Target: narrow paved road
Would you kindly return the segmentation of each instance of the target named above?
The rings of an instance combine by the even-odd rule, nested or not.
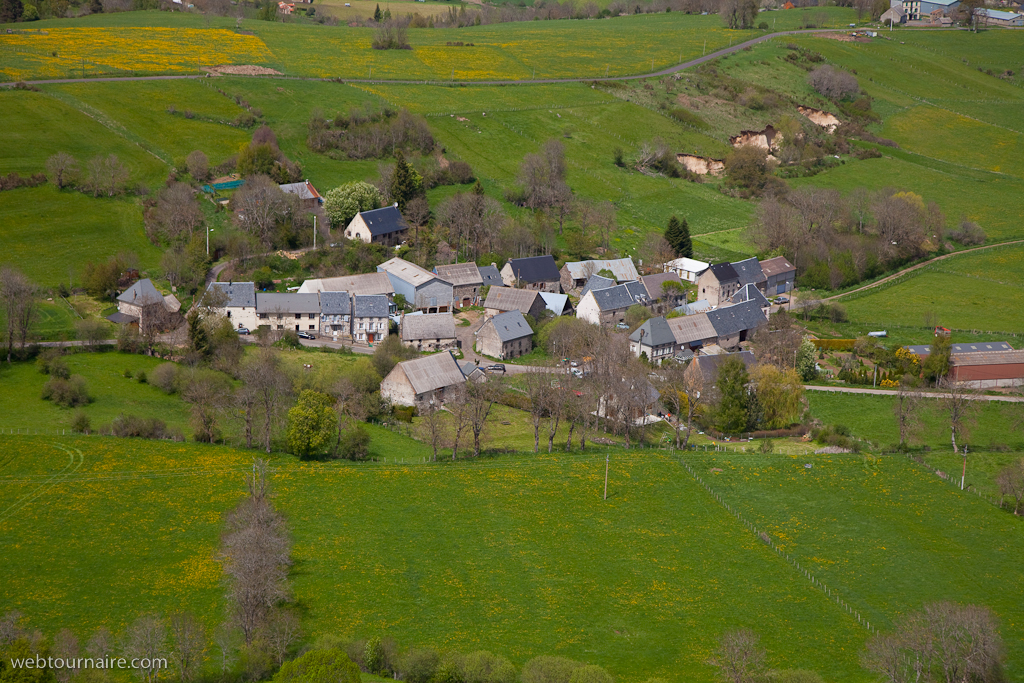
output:
[[[832,387],[808,385],[804,385],[804,390],[820,391],[838,393],[865,394],[874,395],[896,395],[898,391],[885,389],[845,387]],[[1024,396],[1009,396],[975,395],[971,400],[1017,403],[1024,403]],[[920,395],[926,398],[948,398],[949,394],[941,392],[933,392],[923,391]]]

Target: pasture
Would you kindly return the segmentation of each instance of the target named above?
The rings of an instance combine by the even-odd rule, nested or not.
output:
[[[374,428],[374,439],[388,440],[389,464],[303,463],[276,456],[273,484],[294,539],[293,588],[311,638],[323,632],[347,636],[390,635],[406,645],[501,652],[520,665],[537,654],[559,654],[605,666],[619,680],[714,680],[708,659],[722,630],[745,625],[762,633],[772,668],[810,668],[835,681],[867,681],[857,659],[868,630],[724,509],[673,459],[658,453],[614,453],[611,458],[608,501],[602,501],[605,454],[503,457],[476,462],[407,464],[426,455],[422,445]],[[135,440],[0,436],[4,473],[0,480],[0,538],[18,550],[9,555],[0,600],[23,611],[33,625],[52,632],[67,625],[83,638],[101,624],[118,632],[140,612],[193,609],[212,625],[224,611],[219,565],[215,559],[221,516],[239,497],[250,454],[227,448]],[[1010,653],[1009,680],[1019,680],[1021,567],[1019,521],[899,457],[866,462],[861,456],[766,456],[702,453],[685,458],[730,503],[875,624],[883,626],[927,600],[950,598],[986,603],[999,614]],[[948,553],[952,518],[958,553]],[[986,582],[975,581],[983,565]],[[37,567],[49,568],[41,582]]]

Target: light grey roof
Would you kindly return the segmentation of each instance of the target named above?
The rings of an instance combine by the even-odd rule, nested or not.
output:
[[[676,272],[667,272],[644,276],[640,278],[650,298],[657,300],[664,296],[664,286],[666,282],[673,282],[679,285],[681,294],[684,284]]]
[[[728,300],[734,304],[746,302],[753,302],[762,308],[771,306],[766,298],[754,284],[748,282]]]
[[[551,311],[557,316],[572,312],[572,307],[568,295],[559,293],[539,292],[539,296],[544,300],[546,309]]]
[[[258,313],[279,313],[283,314],[306,313],[320,313],[319,295],[315,293],[268,293],[258,292],[256,296],[256,309]]]
[[[1012,347],[1006,342],[990,342],[986,343],[978,342],[972,343],[957,343],[951,345],[951,354],[963,354],[993,352],[1008,351],[1013,351]]]
[[[117,297],[118,301],[143,306],[150,305],[156,303],[163,303],[164,299],[162,295],[158,292],[149,277],[138,281]]]
[[[745,302],[731,306],[710,311],[707,315],[719,337],[729,336],[744,330],[754,330],[767,323],[765,316],[758,304],[753,302]]]
[[[765,282],[766,278],[756,257],[751,258],[736,262],[731,264],[739,279],[741,286],[751,283],[755,284]]]
[[[480,266],[479,271],[484,286],[495,286],[499,287],[504,286],[504,284],[499,271],[495,265],[488,266]]]
[[[416,393],[421,394],[439,389],[464,383],[466,378],[451,352],[443,352],[402,362],[398,364],[392,372],[400,372],[404,373]]]
[[[930,345],[911,345],[909,346],[904,346],[905,349],[916,355],[929,355],[931,350]]]
[[[1011,12],[984,8],[980,8],[979,12],[982,16],[986,16],[990,18],[1002,20],[1012,20],[1023,15],[1018,12]]]
[[[319,199],[320,195],[308,180],[307,181],[280,185],[280,189],[285,193],[297,195],[301,199],[306,200],[315,199]]]
[[[717,381],[719,367],[729,359],[736,357],[740,359],[748,371],[756,364],[756,360],[753,354],[749,351],[742,351],[737,353],[733,353],[712,355],[703,355],[694,359],[693,363],[701,372],[704,378],[705,382],[710,383]]]
[[[621,282],[638,279],[639,276],[631,257],[619,259],[598,259],[576,262],[566,262],[563,267],[567,269],[571,278],[575,280],[587,278],[588,264],[593,264],[590,274],[596,274],[602,270],[608,270],[613,273],[617,282]]]
[[[664,317],[655,317],[647,320],[636,330],[629,337],[631,341],[639,342],[643,345],[654,347],[673,344],[676,344],[676,338]]]
[[[410,341],[426,339],[454,339],[456,335],[454,317],[452,313],[435,313],[437,314],[407,315],[403,318],[401,326],[401,337],[403,341]]]
[[[616,282],[614,280],[595,274],[588,279],[581,290],[580,296],[581,298],[591,291],[609,288],[615,286]]]
[[[522,313],[518,310],[512,310],[496,315],[487,322],[486,325],[493,325],[498,336],[501,341],[505,342],[532,335],[533,331],[530,327]]]
[[[352,295],[370,295],[375,294],[394,295],[394,288],[386,273],[380,272],[305,280],[300,288],[299,293],[326,291],[345,291]]]
[[[256,294],[254,282],[234,282],[228,283],[214,282],[208,287],[207,291],[215,289],[222,293],[226,298],[227,301],[225,307],[239,308],[243,307],[248,308],[256,307]]]
[[[692,315],[706,312],[712,309],[710,302],[706,299],[702,299],[689,303],[685,303],[673,309],[685,315]]]
[[[480,270],[476,264],[471,262],[457,264],[437,265],[434,270],[437,275],[443,280],[456,286],[473,285],[482,285],[483,281]]]
[[[389,309],[389,302],[387,297],[383,295],[357,295],[353,297],[353,317],[360,318],[383,318],[388,317]]]
[[[628,282],[623,284],[603,289],[594,290],[590,292],[601,311],[616,310],[627,308],[636,303],[645,303],[648,299],[647,293],[642,283],[638,282]]]
[[[395,257],[377,266],[378,272],[384,272],[394,276],[412,285],[417,288],[430,282],[436,279],[447,282],[445,280],[417,265],[400,258]]]
[[[494,309],[502,311],[518,310],[523,313],[529,313],[536,301],[539,292],[532,290],[525,290],[506,287],[490,289],[483,306],[487,309]]]
[[[699,313],[683,317],[668,319],[668,324],[674,335],[677,342],[684,345],[718,337],[715,329],[708,317],[708,313]]]
[[[322,291],[319,295],[322,315],[350,315],[352,308],[351,298],[348,292]]]
[[[951,356],[953,366],[1001,365],[1005,364],[1024,365],[1024,350],[1011,351],[984,352],[965,354],[958,354]]]

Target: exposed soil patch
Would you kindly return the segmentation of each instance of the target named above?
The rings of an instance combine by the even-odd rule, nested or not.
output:
[[[265,67],[253,65],[220,65],[211,68],[210,71],[221,74],[249,76],[270,75],[283,75],[279,71]]]

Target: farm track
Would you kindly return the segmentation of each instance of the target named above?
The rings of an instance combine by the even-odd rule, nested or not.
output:
[[[898,394],[896,390],[868,388],[804,385],[805,390],[839,393],[862,394],[892,396]],[[977,395],[970,397],[971,400],[995,402],[1024,403],[1024,396],[1009,396]],[[949,394],[941,392],[930,392],[926,391],[920,393],[921,397],[938,399],[949,398]]]

